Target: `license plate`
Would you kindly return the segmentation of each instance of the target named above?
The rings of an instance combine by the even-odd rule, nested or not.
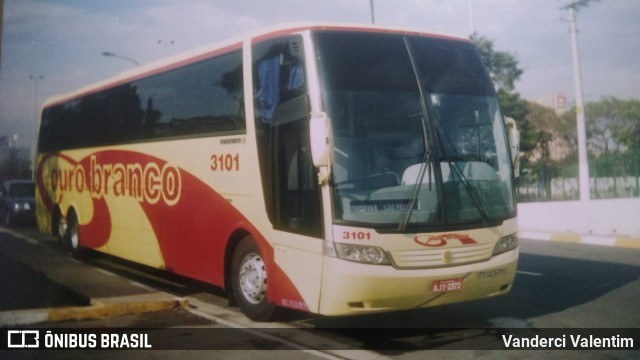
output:
[[[454,278],[456,279],[439,280],[432,282],[432,293],[442,293],[447,292],[458,291],[462,289],[462,285],[463,279],[461,278]]]

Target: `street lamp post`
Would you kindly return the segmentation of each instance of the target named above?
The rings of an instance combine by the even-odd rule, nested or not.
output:
[[[131,58],[117,54],[112,52],[106,51],[105,51],[101,53],[103,56],[110,57],[118,58],[124,60],[131,62],[138,66],[141,64],[137,61]]]
[[[33,80],[35,84],[34,93],[34,106],[35,118],[37,122],[38,114],[38,83],[44,79],[43,75],[37,75],[39,76],[31,75],[30,76],[30,80]]]

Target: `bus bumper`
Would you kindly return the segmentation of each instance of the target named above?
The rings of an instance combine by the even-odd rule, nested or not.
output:
[[[399,310],[421,308],[480,299],[508,293],[513,285],[516,272],[518,256],[518,248],[493,257],[485,262],[447,268],[408,270],[397,269],[390,266],[360,264],[331,257],[325,257],[319,313],[325,315],[347,315]],[[459,282],[451,290],[436,285],[447,281]]]

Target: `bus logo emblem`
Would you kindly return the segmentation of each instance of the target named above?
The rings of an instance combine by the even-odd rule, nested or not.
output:
[[[447,245],[449,241],[454,240],[459,241],[463,245],[468,245],[477,244],[477,242],[466,234],[444,234],[435,236],[433,235],[418,235],[414,237],[414,241],[418,244],[429,247],[442,247]]]
[[[448,251],[444,251],[443,256],[443,261],[445,264],[449,264],[453,263],[453,254],[451,251],[447,250]]]

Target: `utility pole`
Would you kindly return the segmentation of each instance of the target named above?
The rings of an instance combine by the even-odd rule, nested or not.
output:
[[[577,37],[576,14],[578,9],[587,5],[590,0],[571,0],[566,7],[569,12],[568,20],[570,27],[573,65],[574,85],[576,108],[579,166],[579,185],[580,201],[586,201],[590,200],[589,170],[586,139],[586,131],[581,74]]]

